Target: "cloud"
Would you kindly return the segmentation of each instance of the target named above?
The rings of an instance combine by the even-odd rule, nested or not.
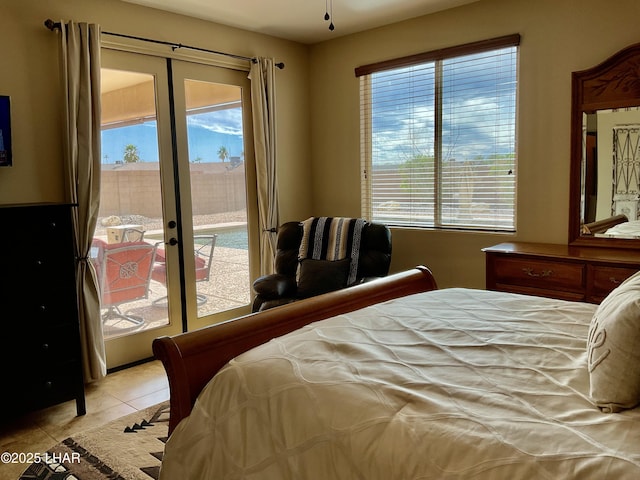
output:
[[[456,60],[465,64],[465,71],[447,75],[450,71],[446,64],[444,69],[441,134],[443,159],[467,160],[499,154],[509,154],[515,152],[515,73],[507,66],[504,75],[496,80],[494,69],[478,69],[479,56],[471,56]],[[404,161],[418,155],[433,155],[435,130],[435,79],[433,69],[423,66],[376,73],[371,93],[372,103],[372,151],[375,163],[395,163]]]
[[[188,126],[197,126],[211,131],[217,133],[228,135],[242,136],[243,132],[242,125],[242,111],[239,107],[233,109],[229,109],[191,115],[187,116],[187,122]]]

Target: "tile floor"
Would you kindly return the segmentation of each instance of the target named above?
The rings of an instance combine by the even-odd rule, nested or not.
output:
[[[75,400],[35,412],[30,413],[11,422],[0,424],[0,452],[21,452],[42,453],[66,438],[79,432],[97,427],[117,418],[167,400],[169,396],[168,383],[164,369],[158,360],[109,374],[102,381],[86,386],[87,414],[80,417],[76,416]],[[26,464],[10,464],[0,463],[0,480],[16,480],[27,466]]]

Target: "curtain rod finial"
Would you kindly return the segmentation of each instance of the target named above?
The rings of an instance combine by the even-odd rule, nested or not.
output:
[[[54,22],[54,21],[50,19],[46,19],[44,23],[44,26],[50,30],[53,31],[53,30],[61,28],[61,24],[58,22]]]
[[[273,64],[279,69],[284,69],[285,67],[285,63],[283,62]],[[251,58],[251,62],[255,64],[258,63],[258,59],[256,57],[252,57],[254,58]]]

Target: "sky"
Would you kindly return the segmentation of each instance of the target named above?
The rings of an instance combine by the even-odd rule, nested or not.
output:
[[[189,146],[189,162],[221,162],[217,152],[221,146],[226,147],[230,157],[243,157],[244,149],[242,131],[242,113],[240,107],[193,115],[188,115],[187,120],[187,131]],[[122,160],[126,145],[132,144],[137,147],[141,162],[158,162],[158,146],[156,121],[141,124],[104,130],[102,132],[102,163],[108,163],[112,164]]]
[[[516,48],[506,48],[495,52],[470,55],[447,60],[444,65],[442,135],[444,159],[463,161],[515,153],[515,56],[510,55]],[[372,105],[373,111],[372,135],[374,163],[401,163],[418,155],[433,156],[434,120],[434,89],[435,67],[432,63],[407,68],[380,72],[373,75]],[[229,108],[215,111],[188,115],[187,127],[189,143],[189,161],[220,162],[218,151],[223,145],[232,157],[243,157],[242,116],[241,108]],[[155,121],[142,124],[102,131],[102,150],[103,163],[114,163],[122,159],[126,144],[136,145],[142,162],[158,162],[158,152]],[[492,65],[485,69],[480,66],[488,60]],[[494,81],[498,70],[498,82]]]
[[[516,49],[508,48],[501,50],[453,58],[443,62],[442,104],[442,142],[444,159],[463,161],[515,153],[515,113],[516,75],[514,67],[515,57],[510,54]],[[435,84],[436,68],[434,62],[425,64],[374,73],[372,83],[372,136],[374,163],[401,163],[419,155],[434,156],[435,114]],[[486,66],[487,61],[492,65]]]

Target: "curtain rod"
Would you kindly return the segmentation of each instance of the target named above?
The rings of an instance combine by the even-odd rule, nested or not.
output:
[[[254,58],[248,57],[197,47],[185,45],[178,43],[152,39],[141,37],[117,33],[102,31],[101,33],[103,34],[153,43],[170,46],[174,51],[180,48],[188,49],[231,57],[236,59],[249,61],[253,63],[258,61]],[[55,22],[48,18],[44,23],[45,27],[52,31],[57,29],[61,29],[62,26],[60,22]],[[285,65],[284,62],[279,62],[274,65],[280,69],[284,69]]]

